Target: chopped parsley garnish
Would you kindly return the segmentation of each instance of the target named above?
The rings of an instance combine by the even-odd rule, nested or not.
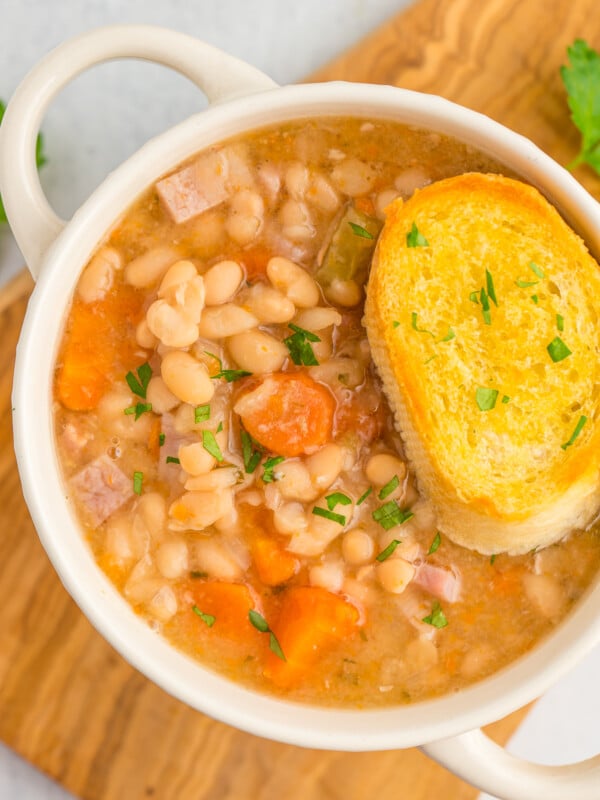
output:
[[[226,369],[223,368],[222,361],[218,356],[208,351],[204,351],[205,354],[216,360],[219,365],[219,371],[210,377],[214,379],[223,379],[227,382],[233,382],[244,377],[250,376],[252,373],[244,370]]]
[[[359,498],[357,501],[356,505],[358,506],[362,505],[371,493],[372,493],[373,489],[372,487],[368,487],[365,491]]]
[[[158,437],[159,444],[159,448],[160,447],[164,446],[166,440],[166,436],[164,433],[160,433]]]
[[[135,415],[136,422],[144,413],[152,411],[152,403],[135,403],[137,404],[128,407],[124,409],[124,415]]]
[[[538,278],[543,279],[545,278],[545,275],[543,271],[535,262],[531,261],[530,261],[528,266],[534,273]]]
[[[564,330],[564,318],[562,315],[558,314],[556,316],[556,323],[558,331],[563,332]]]
[[[216,621],[216,617],[214,615],[203,613],[197,605],[192,605],[192,610],[208,627],[212,627]]]
[[[166,458],[166,462],[167,464],[171,463],[179,465],[181,460],[177,457],[171,456],[167,456]]]
[[[208,573],[204,571],[197,570],[193,570],[189,572],[192,579],[208,578]]]
[[[382,526],[386,530],[402,524],[414,516],[413,512],[401,509],[396,501],[389,501],[372,512],[372,518]]]
[[[494,284],[492,275],[488,269],[486,269],[486,281],[487,295],[492,301],[498,308],[498,304],[495,292]]]
[[[394,475],[380,490],[378,494],[379,499],[383,500],[389,496],[398,487],[400,482],[398,475]]]
[[[441,536],[439,531],[437,531],[435,536],[430,546],[427,554],[430,555],[436,552],[441,544]]]
[[[210,404],[205,404],[194,407],[194,420],[195,424],[205,421],[209,420],[211,411],[210,408]]]
[[[204,449],[218,461],[221,462],[225,459],[212,431],[208,430],[202,430],[202,442]]]
[[[547,346],[547,350],[552,361],[556,363],[561,361],[568,357],[572,352],[564,342],[557,335]]]
[[[286,459],[284,456],[275,456],[277,457],[272,457],[266,460],[263,466],[264,471],[263,474],[263,478],[262,478],[265,483],[270,483],[278,479],[277,475],[274,471],[275,467]]]
[[[581,415],[569,440],[560,446],[565,451],[568,447],[572,446],[582,430],[587,421],[587,417],[585,415]]]
[[[367,239],[373,240],[375,237],[367,230],[363,227],[350,221],[348,223],[352,230],[354,234],[360,237]]]
[[[287,661],[281,647],[275,635],[270,628],[267,622],[262,615],[253,609],[248,612],[249,619],[252,625],[261,633],[268,633],[270,637],[269,646],[272,652],[282,660]]]
[[[135,494],[140,495],[142,494],[143,476],[143,472],[139,471],[134,471],[133,476],[133,490]]]
[[[400,326],[400,322],[396,320],[394,320],[393,323],[393,328],[395,329],[399,327]]]
[[[241,433],[242,454],[244,463],[245,472],[248,474],[254,473],[262,457],[262,448],[250,435],[246,430],[242,428]]]
[[[582,39],[577,39],[567,50],[570,65],[561,67],[560,72],[567,91],[572,120],[582,135],[580,152],[567,167],[573,169],[580,164],[586,162],[600,174],[600,113],[598,101],[598,87],[600,83],[600,55]]]
[[[223,423],[221,420],[217,426],[216,433],[219,433],[223,431]]]
[[[319,364],[312,347],[312,343],[319,342],[322,340],[315,334],[290,323],[287,325],[294,333],[282,341],[288,350],[291,358],[294,364],[302,366],[315,366]]]
[[[520,288],[528,288],[536,285],[540,282],[538,281],[528,281],[520,279],[515,281],[515,284]]]
[[[532,296],[531,294],[531,299],[537,306],[539,299],[537,294],[533,294]]]
[[[430,363],[432,361],[437,358],[439,354],[435,353],[437,354],[434,354],[424,361],[423,364],[426,365]]]
[[[422,621],[439,629],[448,625],[448,622],[439,602],[435,601],[433,605],[431,614],[423,618]]]
[[[441,339],[439,343],[442,343],[450,341],[455,338],[456,335],[454,331],[449,327],[446,336]]]
[[[493,565],[496,559],[496,555],[498,554],[492,554],[490,557],[490,565]]]
[[[125,379],[132,392],[143,399],[146,399],[146,394],[149,382],[152,376],[152,369],[149,364],[146,362],[136,369],[137,377],[131,370],[126,374]]]
[[[474,291],[469,294],[469,300],[475,304],[479,304],[479,293],[478,291]]]
[[[425,333],[435,338],[433,333],[428,330],[423,328],[419,328],[417,323],[418,317],[417,312],[412,312],[411,317],[411,325],[414,330],[420,333]]]
[[[480,291],[480,301],[482,308],[482,314],[485,325],[491,325],[491,319],[489,299],[486,290],[482,288]]]
[[[335,492],[325,497],[325,500],[330,511],[333,511],[337,505],[350,505],[352,502],[351,498],[341,492]]]
[[[498,390],[485,387],[478,387],[476,390],[476,401],[478,408],[482,411],[487,411],[492,410],[495,406],[497,398],[499,393]]]
[[[312,510],[313,515],[319,516],[342,525],[342,526],[346,524],[346,517],[341,514],[335,513],[331,510],[322,508],[322,507],[315,506]]]
[[[420,233],[415,222],[413,222],[411,229],[406,235],[406,239],[407,247],[428,247],[429,243],[427,239]]]
[[[393,554],[397,547],[401,544],[401,540],[393,539],[384,550],[379,553],[376,557],[377,562],[382,562],[389,558]]]
[[[501,401],[502,404],[507,404],[510,402],[511,398],[507,395],[503,395]]]

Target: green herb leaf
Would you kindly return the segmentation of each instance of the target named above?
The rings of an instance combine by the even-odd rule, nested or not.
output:
[[[199,424],[201,422],[209,420],[211,412],[210,404],[205,404],[194,407],[194,420],[195,424]]]
[[[455,338],[456,334],[449,326],[448,331],[448,332],[445,337],[441,339],[438,343],[442,343],[450,341]]]
[[[359,498],[357,501],[356,505],[359,506],[363,504],[368,497],[372,492],[373,491],[373,487],[368,487],[365,491]]]
[[[193,571],[190,571],[190,577],[193,579],[197,579],[206,578],[208,577],[208,573],[204,571],[195,570],[191,570]]]
[[[263,466],[264,470],[263,475],[263,481],[266,483],[270,483],[278,479],[274,471],[276,466],[281,463],[285,460],[285,456],[278,456],[276,457],[272,457],[266,460]]]
[[[262,448],[250,435],[243,427],[240,434],[241,438],[242,450],[245,472],[248,474],[252,474],[256,469],[262,457]]]
[[[590,47],[583,39],[578,39],[567,50],[570,65],[561,67],[560,74],[567,90],[568,102],[573,122],[582,134],[582,139],[580,152],[568,167],[572,168],[585,161],[600,173],[600,90],[600,55]]]
[[[400,322],[396,320],[394,320],[392,324],[394,329],[398,328],[400,326]]]
[[[217,426],[216,433],[219,433],[223,431],[223,423],[221,420]]]
[[[448,622],[439,602],[437,600],[433,605],[431,614],[423,618],[422,621],[439,629],[448,625]]]
[[[434,354],[431,356],[422,363],[425,365],[429,364],[432,361],[437,358],[439,354]]]
[[[202,443],[205,450],[219,462],[223,462],[224,457],[220,448],[212,431],[208,430],[202,430]]]
[[[511,398],[507,395],[503,395],[502,399],[501,400],[502,404],[507,404],[510,402]]]
[[[401,540],[393,539],[384,550],[379,553],[376,557],[377,562],[382,562],[388,559],[393,553],[396,549],[401,543]]]
[[[386,530],[402,524],[414,516],[413,512],[401,509],[396,501],[390,501],[372,512],[372,518],[382,526]]]
[[[528,265],[529,267],[534,273],[538,278],[543,279],[545,278],[545,274],[541,268],[536,264],[532,261],[530,261]]]
[[[428,555],[435,553],[438,549],[441,543],[441,536],[439,531],[437,531],[428,551]]]
[[[164,445],[166,440],[166,436],[164,433],[160,433],[158,439],[159,443],[159,447],[165,446]]]
[[[486,290],[482,288],[480,291],[480,301],[482,308],[482,314],[485,325],[491,325],[491,317],[489,299]]]
[[[135,494],[140,495],[142,494],[143,472],[139,471],[135,471],[133,474],[133,490]]]
[[[478,387],[476,390],[476,401],[478,408],[482,411],[487,411],[492,410],[495,406],[499,392],[498,390],[485,387]]]
[[[571,351],[565,343],[557,335],[547,346],[547,350],[552,361],[556,363],[561,361],[571,355]]]
[[[470,293],[469,298],[470,301],[476,304],[479,304],[479,293],[478,291],[474,291]]]
[[[135,415],[136,422],[144,413],[152,411],[152,403],[138,403],[123,410],[125,415]]]
[[[400,482],[398,475],[394,475],[380,490],[378,494],[379,499],[383,500],[391,494],[398,487]]]
[[[212,627],[216,621],[216,617],[214,615],[203,613],[197,605],[192,605],[192,610],[208,627]]]
[[[433,333],[428,330],[423,328],[419,328],[417,322],[418,316],[417,312],[412,312],[411,317],[411,325],[414,330],[420,333],[425,333],[435,338]]]
[[[279,658],[284,661],[287,661],[279,642],[275,635],[272,631],[269,631],[269,646],[271,651]]]
[[[562,315],[558,314],[556,316],[556,321],[557,329],[561,332],[565,331],[564,330],[564,318]]]
[[[166,462],[167,464],[172,463],[178,465],[180,464],[180,460],[178,457],[168,456],[166,458]]]
[[[496,555],[498,554],[492,554],[490,558],[490,565],[493,565],[496,559]]]
[[[571,436],[568,441],[561,445],[561,448],[564,450],[573,445],[575,441],[581,432],[583,428],[587,421],[587,417],[585,415],[581,415]]]
[[[360,225],[359,225],[350,221],[348,223],[352,230],[354,234],[360,237],[367,239],[371,239],[371,240],[375,238],[370,232]]]
[[[146,362],[136,369],[137,377],[131,370],[126,374],[125,379],[132,392],[145,400],[148,385],[152,376],[152,369],[148,363]]]
[[[528,281],[519,279],[515,281],[515,284],[520,288],[528,288],[536,285],[540,282],[538,281]]]
[[[269,634],[269,646],[272,652],[285,662],[286,659],[282,649],[275,635],[262,615],[253,609],[249,611],[249,619],[252,625],[260,632]]]
[[[312,514],[318,516],[322,517],[337,523],[343,526],[346,524],[346,517],[342,515],[321,507],[315,506],[312,510]]]
[[[352,502],[351,498],[343,493],[339,492],[335,492],[325,497],[326,502],[329,510],[333,510],[337,505],[350,505]]]
[[[413,222],[411,229],[406,235],[406,239],[407,247],[428,247],[429,243],[427,239],[420,233],[415,222]]]
[[[318,342],[322,340],[315,334],[290,323],[288,327],[295,332],[290,336],[284,339],[283,342],[287,349],[294,364],[305,366],[314,366],[319,364],[312,347],[311,343]]]
[[[216,374],[212,375],[212,379],[223,379],[227,382],[233,382],[242,378],[252,375],[252,373],[244,370],[223,369],[222,360],[216,355],[208,351],[204,351],[206,355],[211,357],[217,361],[219,365],[219,370]]]
[[[538,296],[539,295],[535,294],[531,296],[531,300],[537,305],[539,300]]]
[[[498,304],[495,292],[494,284],[492,275],[488,269],[486,269],[486,281],[487,295],[498,308]]]

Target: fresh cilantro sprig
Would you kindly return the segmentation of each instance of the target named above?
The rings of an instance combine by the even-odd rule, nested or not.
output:
[[[587,163],[600,174],[600,55],[582,39],[577,39],[567,50],[570,65],[563,65],[559,71],[567,91],[567,99],[572,119],[582,136],[580,152],[568,166],[570,170],[583,163]]]
[[[36,142],[36,165],[38,169],[44,166],[47,160],[44,153],[44,148],[43,137],[41,133],[39,133]],[[0,223],[8,221],[5,210],[3,205],[1,195],[0,197]],[[6,106],[4,102],[0,100],[0,124],[1,124],[6,108]]]

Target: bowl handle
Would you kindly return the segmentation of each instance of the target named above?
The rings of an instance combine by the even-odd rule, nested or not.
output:
[[[0,130],[0,192],[12,230],[33,276],[37,279],[44,255],[66,224],[52,210],[41,188],[35,162],[36,140],[42,119],[51,101],[66,84],[89,67],[109,60],[121,58],[137,58],[156,62],[175,69],[195,83],[213,104],[276,87],[275,83],[262,72],[240,60],[187,34],[154,26],[136,25],[116,25],[99,28],[71,39],[57,47],[29,72],[15,92],[6,110]]]
[[[505,800],[588,800],[597,800],[600,796],[600,755],[577,763],[557,766],[549,766],[529,762],[512,755],[488,738],[479,728],[451,738],[436,741],[423,746],[422,751],[469,783],[480,789]]]

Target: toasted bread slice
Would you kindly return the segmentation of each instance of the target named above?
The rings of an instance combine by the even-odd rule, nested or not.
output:
[[[368,285],[365,320],[373,355],[420,486],[437,510],[439,528],[456,542],[484,553],[522,553],[557,541],[573,529],[588,526],[600,507],[600,268],[583,243],[535,188],[505,177],[472,173],[440,181],[416,192],[407,202],[393,201],[378,243]]]

